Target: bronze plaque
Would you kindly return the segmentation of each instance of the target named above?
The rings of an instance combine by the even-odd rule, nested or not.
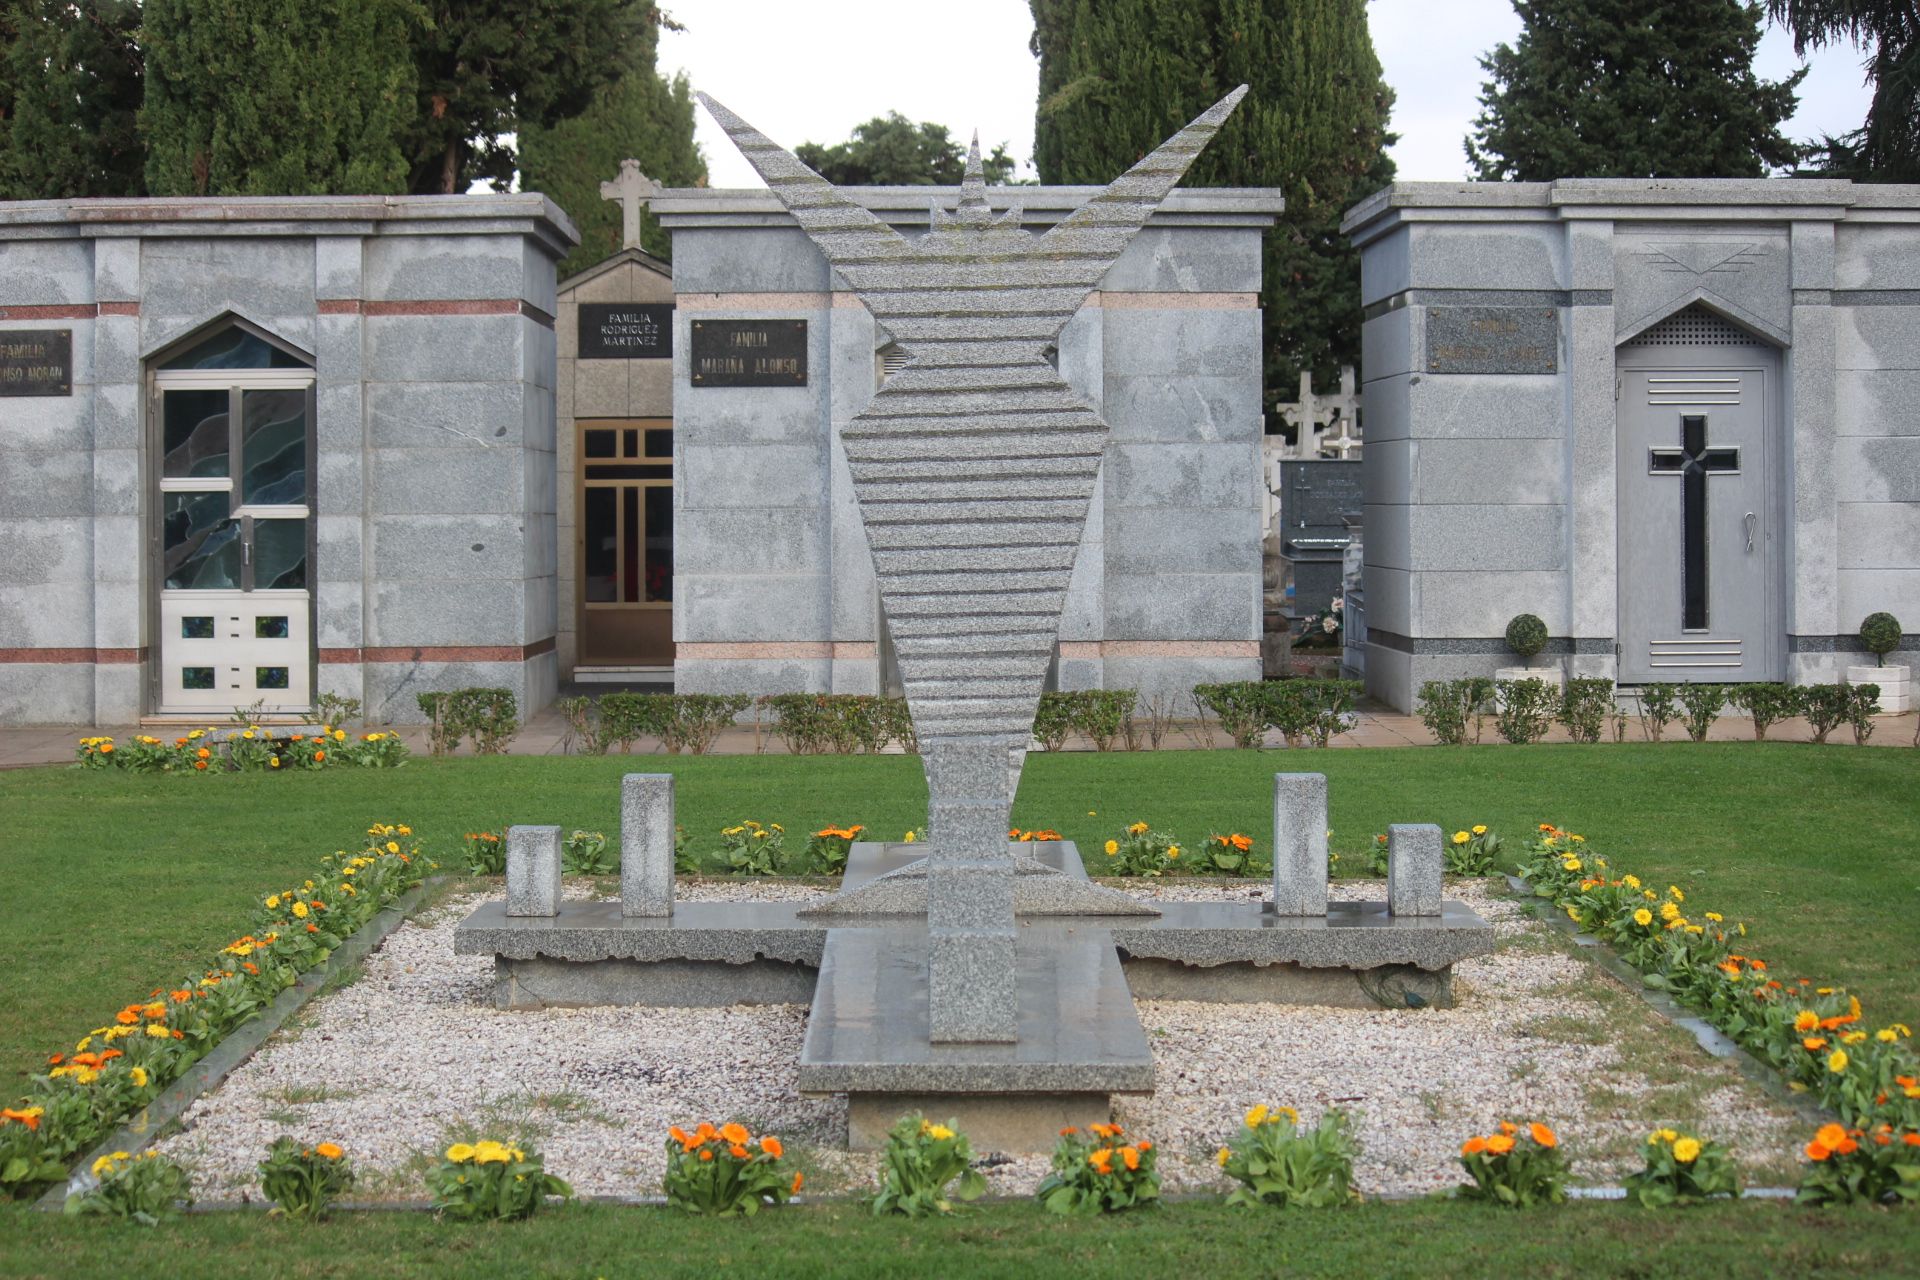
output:
[[[695,320],[691,325],[691,384],[695,387],[788,387],[807,385],[807,320]]]
[[[1436,306],[1428,308],[1426,319],[1427,371],[1434,373],[1493,374],[1552,374],[1557,372],[1558,340],[1558,311],[1552,307],[1479,306]]]
[[[0,396],[67,396],[72,394],[72,329],[48,329],[44,330],[0,330]]]

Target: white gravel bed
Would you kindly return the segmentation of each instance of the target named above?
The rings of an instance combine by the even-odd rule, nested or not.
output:
[[[256,1162],[275,1135],[342,1142],[363,1172],[366,1193],[421,1196],[420,1170],[451,1140],[485,1134],[531,1139],[554,1171],[586,1194],[653,1194],[659,1187],[666,1127],[733,1118],[783,1137],[818,1190],[873,1186],[878,1157],[844,1153],[845,1102],[799,1097],[792,1086],[808,1010],[798,1005],[697,1009],[611,1008],[510,1013],[492,1008],[492,959],[452,954],[453,928],[483,897],[456,898],[400,928],[364,964],[359,982],[316,1000],[221,1087],[189,1108],[185,1129],[159,1146],[190,1165],[201,1198],[258,1197]],[[1653,1086],[1621,1064],[1615,1047],[1544,1038],[1532,1024],[1557,1015],[1593,1014],[1597,1005],[1566,989],[1610,981],[1556,946],[1521,905],[1492,895],[1485,882],[1458,882],[1447,890],[1493,923],[1501,950],[1455,967],[1456,1009],[1412,1011],[1138,1001],[1155,1055],[1158,1089],[1151,1098],[1118,1098],[1115,1120],[1159,1145],[1168,1190],[1224,1188],[1211,1157],[1255,1102],[1292,1104],[1309,1124],[1331,1104],[1353,1112],[1362,1149],[1355,1178],[1367,1193],[1418,1193],[1458,1182],[1458,1143],[1506,1118],[1543,1120],[1559,1131],[1582,1179],[1614,1180],[1629,1169],[1580,1155],[1582,1148],[1670,1121],[1637,1104]],[[1789,1160],[1797,1144],[1797,1121],[1758,1089],[1701,1052],[1697,1072],[1716,1082],[1702,1104],[1711,1133],[1752,1163]],[[710,880],[680,885],[683,900],[804,899],[826,892],[812,886]],[[1263,883],[1203,884],[1173,880],[1126,886],[1141,896],[1193,901],[1263,895]],[[996,1157],[986,1171],[994,1194],[1028,1194],[1046,1170],[1046,1156]],[[1340,881],[1332,887],[1336,898],[1384,897],[1383,881]],[[1596,1080],[1629,1103],[1596,1112],[1584,1086]],[[1656,1015],[1636,1008],[1635,1028],[1656,1027]],[[591,886],[569,884],[568,897],[591,896]]]

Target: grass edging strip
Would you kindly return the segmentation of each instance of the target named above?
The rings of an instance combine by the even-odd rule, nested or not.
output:
[[[1603,940],[1586,932],[1553,907],[1552,902],[1536,895],[1527,880],[1509,873],[1505,877],[1509,890],[1543,923],[1569,938],[1588,962],[1608,973],[1663,1019],[1691,1034],[1704,1050],[1714,1057],[1731,1060],[1742,1074],[1815,1127],[1840,1120],[1809,1094],[1794,1092],[1773,1067],[1757,1058],[1740,1044],[1664,993],[1646,986],[1641,972],[1615,953]]]
[[[54,1186],[41,1196],[35,1207],[53,1212],[63,1209],[74,1169],[89,1168],[97,1158],[120,1150],[137,1155],[159,1137],[196,1100],[220,1084],[342,971],[359,963],[399,927],[440,886],[457,877],[443,874],[429,877],[390,904],[334,949],[322,964],[303,974],[269,1003],[260,1016],[236,1028],[108,1138],[69,1167],[69,1182]]]

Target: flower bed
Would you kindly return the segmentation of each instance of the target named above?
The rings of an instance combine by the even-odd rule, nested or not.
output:
[[[1785,1075],[1793,1090],[1810,1093],[1851,1125],[1920,1126],[1920,1061],[1912,1051],[1910,1028],[1896,1022],[1868,1032],[1858,999],[1839,987],[1821,986],[1803,976],[1790,984],[1773,977],[1765,962],[1734,950],[1748,927],[1709,910],[1690,917],[1686,892],[1674,885],[1661,894],[1629,873],[1613,878],[1606,860],[1591,853],[1582,837],[1543,823],[1520,860],[1522,874],[1537,896],[1551,901],[1577,925],[1611,943],[1650,988],[1661,989]]]
[[[311,880],[265,896],[247,933],[226,946],[200,971],[122,1007],[104,1024],[85,1034],[70,1051],[52,1054],[43,1072],[31,1077],[22,1105],[0,1111],[0,1189],[16,1194],[65,1177],[67,1163],[134,1115],[235,1029],[259,1014],[273,998],[326,960],[332,950],[398,897],[418,886],[432,868],[406,826],[374,824],[359,851],[326,854]]]
[[[269,730],[253,728],[225,731],[209,727],[167,740],[141,733],[122,745],[109,736],[80,738],[76,748],[76,768],[178,774],[315,770],[343,766],[374,768],[399,767],[410,753],[398,734],[376,731],[352,737],[344,729],[326,728],[317,733],[274,736]]]

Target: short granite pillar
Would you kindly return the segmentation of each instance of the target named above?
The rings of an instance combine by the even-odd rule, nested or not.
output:
[[[508,828],[506,859],[506,915],[517,917],[551,917],[557,915],[561,899],[562,877],[562,834],[559,826],[516,826]]]
[[[929,1038],[932,1043],[1007,1043],[1017,1040],[1018,1005],[1013,896],[1014,862],[1008,845],[1010,744],[1002,737],[956,738],[923,741],[923,761],[929,784],[929,842],[927,886]]]
[[[1388,913],[1395,916],[1439,916],[1442,911],[1443,841],[1440,827],[1430,824],[1395,824],[1388,827]]]
[[[621,893],[623,917],[666,917],[672,914],[674,883],[674,777],[670,774],[627,774],[621,783]]]
[[[1323,774],[1280,774],[1274,776],[1274,820],[1272,914],[1294,917],[1326,916],[1328,903],[1327,782]]]

